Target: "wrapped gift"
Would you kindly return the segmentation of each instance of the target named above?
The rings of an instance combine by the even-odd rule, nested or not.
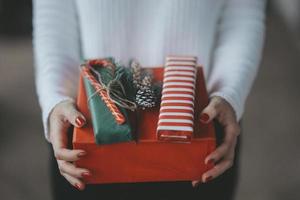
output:
[[[175,142],[190,142],[193,134],[194,118],[195,85],[196,79],[196,67],[197,61],[196,57],[184,57],[175,56],[171,57],[166,57],[166,64],[164,70],[164,74],[161,105],[158,124],[157,129],[158,138],[159,140]]]
[[[84,181],[89,184],[112,183],[138,182],[161,181],[172,181],[195,180],[201,179],[202,174],[214,166],[210,162],[208,165],[204,164],[204,158],[216,148],[216,142],[213,123],[206,124],[200,123],[200,114],[202,110],[208,103],[208,98],[201,66],[197,71],[195,111],[194,133],[189,144],[183,143],[171,143],[158,140],[156,132],[159,112],[159,106],[149,109],[141,110],[138,118],[137,135],[137,142],[116,143],[111,145],[97,145],[93,133],[91,113],[88,108],[87,95],[83,82],[83,78],[81,74],[77,105],[79,110],[86,116],[87,122],[86,126],[79,128],[74,128],[73,141],[73,149],[82,149],[88,152],[86,156],[75,162],[76,166],[91,170],[93,176],[84,178]],[[163,79],[163,67],[152,68],[154,82],[161,82]]]
[[[109,144],[121,142],[127,142],[133,140],[132,132],[133,132],[128,113],[130,107],[127,103],[134,98],[134,93],[131,82],[131,75],[127,69],[120,66],[116,66],[113,59],[108,59],[90,60],[81,66],[81,73],[83,77],[89,108],[91,114],[93,127],[95,138],[97,144]],[[131,103],[132,108],[134,108],[134,103]]]

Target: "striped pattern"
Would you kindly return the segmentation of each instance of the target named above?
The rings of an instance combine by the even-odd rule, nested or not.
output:
[[[164,71],[163,87],[162,94],[162,98],[159,117],[157,131],[158,139],[164,141],[185,142],[189,142],[191,139],[193,131],[194,119],[194,101],[195,93],[196,71],[197,58],[195,57],[170,56],[166,58],[166,65]]]
[[[104,102],[108,108],[111,112],[115,119],[118,125],[119,124],[123,124],[126,120],[124,116],[120,111],[113,101],[109,98],[107,92],[102,86],[95,78],[91,73],[87,66],[83,65],[82,64],[82,68],[81,68],[83,76],[88,79],[94,88],[99,94],[101,98]]]

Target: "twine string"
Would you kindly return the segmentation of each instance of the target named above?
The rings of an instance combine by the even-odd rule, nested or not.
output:
[[[91,94],[88,98],[88,102],[97,94],[104,89],[102,88],[97,88],[99,89],[95,90],[95,92]]]
[[[88,64],[89,69],[96,75],[99,82],[102,86],[104,91],[105,90],[106,90],[109,98],[113,102],[119,106],[126,109],[130,109],[130,110],[134,111],[137,107],[136,103],[125,98],[122,97],[126,96],[126,94],[125,89],[122,83],[118,80],[117,81],[117,77],[108,83],[108,85],[104,84],[102,80],[101,75],[99,72],[89,65]],[[89,98],[90,99],[97,94],[98,90],[97,92],[93,93]],[[120,88],[120,90],[115,89],[113,88],[118,88],[116,87]]]

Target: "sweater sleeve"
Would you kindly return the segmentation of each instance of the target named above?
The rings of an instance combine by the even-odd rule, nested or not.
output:
[[[212,67],[210,74],[208,76],[208,89],[210,96],[220,96],[230,103],[236,113],[237,120],[240,120],[243,113],[245,102],[257,73],[263,47],[265,23],[265,0],[228,0],[224,7],[220,21],[216,44],[213,52]]]
[[[42,115],[45,135],[47,140],[49,140],[48,129],[48,117],[55,105],[62,101],[69,99],[74,99],[76,95],[76,91],[79,74],[80,52],[80,44],[77,18],[75,4],[73,0],[33,0],[33,4],[34,8],[33,13],[33,40],[35,60],[35,82],[40,105],[42,110]]]

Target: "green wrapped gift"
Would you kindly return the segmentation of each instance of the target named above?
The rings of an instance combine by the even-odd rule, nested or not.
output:
[[[117,65],[112,58],[104,59],[113,65],[113,69],[109,67],[102,66],[100,61],[98,60],[87,61],[87,65],[91,71],[91,75],[105,88],[109,98],[114,102],[118,110],[123,116],[123,120],[121,123],[117,121],[107,104],[99,94],[92,82],[87,76],[84,76],[84,83],[88,100],[89,109],[91,114],[93,127],[95,138],[97,144],[109,144],[129,141],[133,140],[132,129],[129,118],[130,109],[135,110],[134,97],[135,92],[132,83],[132,76],[130,70],[122,66]],[[99,60],[103,61],[103,59]]]

